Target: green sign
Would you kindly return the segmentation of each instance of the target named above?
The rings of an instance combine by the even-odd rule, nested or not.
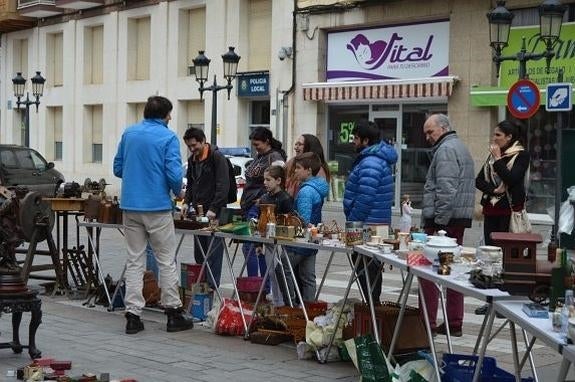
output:
[[[534,82],[541,88],[545,88],[547,84],[559,82],[557,76],[559,68],[563,68],[564,73],[563,82],[575,82],[575,23],[565,23],[562,27],[560,37],[560,41],[555,46],[555,57],[551,60],[551,64],[549,73],[546,72],[546,60],[544,59],[527,61],[527,70],[528,78]],[[502,55],[507,56],[514,55],[521,50],[522,44],[522,38],[526,37],[527,52],[540,53],[545,51],[545,45],[539,38],[539,26],[530,26],[528,27],[517,27],[511,29],[507,47],[503,50]],[[500,87],[508,88],[519,79],[519,61],[506,61],[501,63],[500,74]]]
[[[352,132],[354,127],[355,127],[355,122],[341,122],[340,124],[339,143],[351,143],[353,140],[353,136]]]

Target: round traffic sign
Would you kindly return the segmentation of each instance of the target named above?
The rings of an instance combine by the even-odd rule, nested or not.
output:
[[[539,89],[535,83],[527,79],[522,79],[514,83],[509,90],[507,97],[507,106],[511,114],[518,119],[526,119],[531,117],[539,110],[540,102],[540,94]]]

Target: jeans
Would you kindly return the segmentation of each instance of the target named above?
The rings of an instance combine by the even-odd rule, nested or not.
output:
[[[244,243],[242,246],[242,251],[246,260],[247,273],[249,277],[264,276],[267,269],[266,260],[264,255],[260,256],[256,251],[257,244],[251,243]],[[248,211],[246,215],[246,218],[248,221],[253,218],[257,218],[259,215],[259,210],[258,206],[254,204]],[[269,291],[269,280],[265,287],[266,292]]]
[[[284,284],[283,277],[273,270],[276,270],[278,263],[275,255],[274,254],[274,247],[272,246],[265,245],[263,249],[268,268],[270,269],[269,276],[269,280],[270,288],[272,295],[272,302],[274,306],[279,307],[285,305],[284,300],[285,286],[284,288],[279,287]]]
[[[155,212],[131,212],[123,211],[123,220],[127,250],[127,257],[125,277],[126,289],[125,301],[126,311],[140,317],[145,301],[142,293],[143,285],[143,277],[146,261],[146,247],[149,242],[155,256],[160,274],[161,304],[166,308],[178,308],[182,306],[179,294],[179,274],[176,267],[175,256],[176,241],[175,230],[171,211]]]
[[[214,279],[212,279],[207,269],[203,270],[206,272],[206,278],[213,290],[220,285],[223,255],[225,242],[223,238],[213,238],[213,240],[210,255],[209,253],[208,263],[212,272]],[[195,236],[196,239],[194,247],[194,257],[197,264],[204,264],[204,255],[208,255],[207,251],[212,238],[207,236]],[[203,255],[202,256],[202,250],[203,248]]]
[[[450,328],[460,329],[462,326],[464,311],[464,295],[451,289],[447,289],[446,298],[446,313]],[[439,304],[439,291],[435,283],[419,278],[418,281],[420,290],[422,291],[426,303],[429,322],[432,329],[436,329],[437,311]],[[456,238],[459,245],[462,245],[463,236],[465,227],[448,227],[446,230],[448,237]],[[424,229],[428,235],[434,234],[433,229]],[[421,309],[421,297],[419,297],[420,314],[423,314],[423,309]]]
[[[315,272],[316,254],[310,255],[301,255],[291,251],[286,251],[292,267],[299,265],[299,279],[301,283],[301,287],[300,291],[302,296],[303,302],[315,301],[316,289],[316,276]],[[290,298],[293,305],[297,305],[297,298],[295,291],[292,275],[286,260],[282,258],[283,268],[287,282],[288,291],[284,297],[284,303],[289,306]],[[283,283],[283,275],[279,272],[276,276],[282,286]]]

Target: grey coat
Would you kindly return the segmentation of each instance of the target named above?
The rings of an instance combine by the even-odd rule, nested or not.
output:
[[[474,163],[468,149],[458,137],[455,132],[451,131],[444,134],[435,144],[432,149],[432,160],[428,170],[424,187],[422,218],[425,227],[444,228],[448,226],[471,227],[475,201],[475,178]]]

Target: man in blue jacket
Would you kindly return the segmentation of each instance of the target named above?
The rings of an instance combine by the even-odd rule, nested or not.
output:
[[[391,210],[394,193],[394,183],[392,168],[397,161],[397,154],[394,147],[380,140],[379,131],[375,123],[366,121],[359,121],[353,129],[353,143],[358,154],[345,186],[344,201],[344,211],[347,221],[357,221],[366,224],[391,224]],[[371,262],[367,270],[372,287],[372,298],[375,304],[379,302],[382,285],[382,281],[379,269],[380,265],[375,262]],[[359,261],[359,278],[364,296],[367,300],[369,290],[363,270],[363,262]],[[355,262],[357,254],[353,253],[353,259]]]
[[[122,179],[120,207],[123,211],[123,222],[128,255],[125,274],[126,290],[125,301],[126,311],[126,334],[134,334],[145,329],[140,317],[145,301],[142,293],[144,273],[146,261],[146,246],[149,241],[155,255],[160,271],[161,303],[165,308],[168,317],[167,332],[176,332],[193,328],[193,320],[184,313],[178,291],[178,274],[175,261],[175,232],[172,214],[172,202],[170,191],[175,195],[180,196],[182,185],[182,165],[178,137],[167,125],[171,118],[172,104],[168,99],[160,96],[151,96],[148,100],[144,110],[144,120],[127,128],[122,135],[113,164],[114,175]]]

